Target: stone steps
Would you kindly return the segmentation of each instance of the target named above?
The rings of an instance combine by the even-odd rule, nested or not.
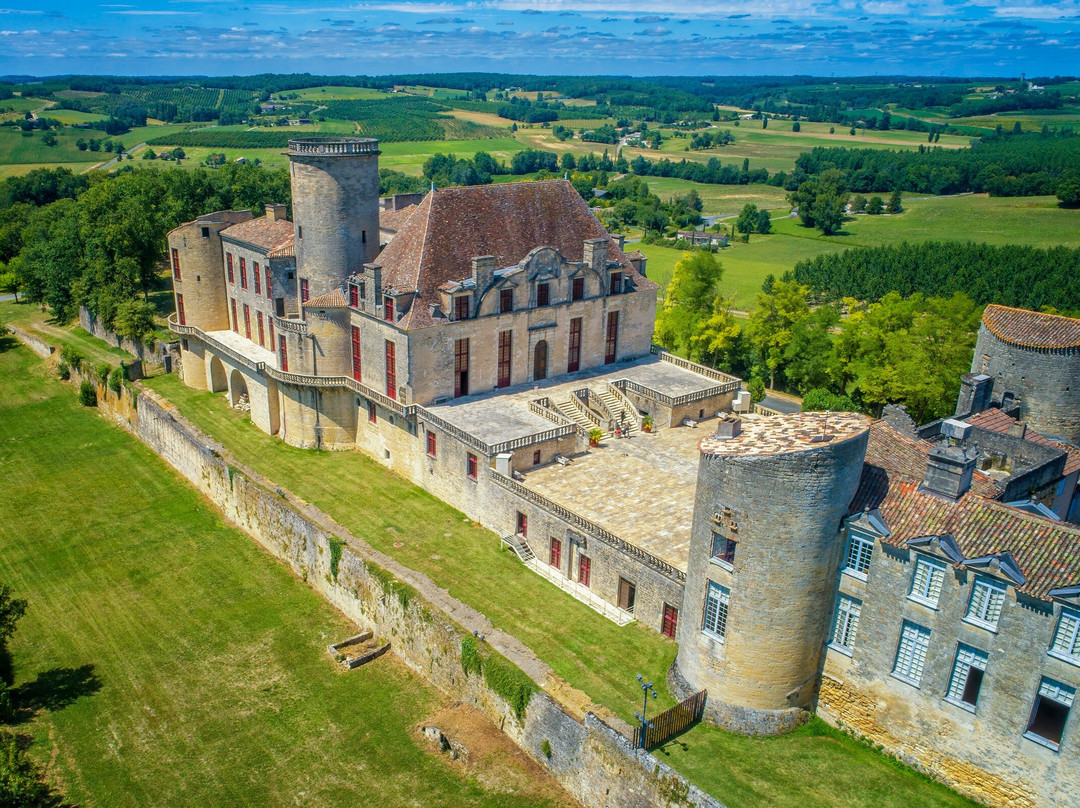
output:
[[[584,415],[576,404],[569,399],[558,402],[556,406],[559,412],[583,428],[587,431],[594,429],[596,425]]]
[[[637,434],[640,430],[636,413],[629,411],[621,401],[608,388],[601,391],[595,391],[605,406],[618,423],[621,417],[625,414],[625,418],[620,422],[627,427],[627,431],[629,435]]]

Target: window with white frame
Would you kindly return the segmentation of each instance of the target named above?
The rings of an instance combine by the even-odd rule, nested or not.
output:
[[[708,634],[720,639],[725,637],[730,594],[728,589],[710,581],[708,587],[705,608],[703,631]]]
[[[984,652],[960,643],[945,700],[974,712],[977,705],[984,674],[987,666],[988,655]]]
[[[1003,586],[989,579],[978,577],[975,582],[966,620],[995,632],[1005,598],[1005,590]]]
[[[909,621],[904,621],[894,667],[893,675],[915,686],[919,686],[926,660],[931,630]]]
[[[1050,650],[1051,655],[1080,666],[1080,614],[1066,609],[1062,609],[1057,628]]]
[[[850,531],[845,562],[845,572],[866,580],[873,552],[873,540]]]
[[[917,559],[909,598],[933,608],[937,608],[945,573],[945,568],[943,564],[925,556],[919,555]]]
[[[850,654],[857,632],[862,602],[841,593],[838,604],[832,640],[832,646],[842,651]]]
[[[1060,746],[1068,716],[1075,697],[1075,689],[1054,680],[1044,677],[1040,683],[1025,737],[1057,751]]]

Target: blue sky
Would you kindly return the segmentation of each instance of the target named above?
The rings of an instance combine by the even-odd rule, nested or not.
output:
[[[653,74],[974,75],[1047,75],[1080,73],[1080,0],[925,0],[836,0],[829,2],[770,0],[692,3],[663,0],[371,0],[364,2],[325,0],[214,0],[158,0],[102,3],[49,0],[0,0],[0,74],[108,73],[113,74],[245,74],[265,72],[374,73],[468,70],[536,73],[649,75]]]

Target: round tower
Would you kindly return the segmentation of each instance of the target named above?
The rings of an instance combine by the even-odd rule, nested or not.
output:
[[[719,421],[717,433],[699,441],[700,459],[685,590],[678,632],[679,652],[670,676],[676,692],[708,690],[706,717],[732,730],[752,734],[773,734],[796,726],[812,704],[817,688],[820,657],[828,629],[843,546],[840,524],[855,494],[861,475],[868,437],[868,418],[854,413],[801,413],[769,417],[755,416]]]
[[[378,140],[350,137],[310,137],[289,140],[289,152],[298,282],[306,280],[308,297],[317,297],[342,286],[349,275],[360,270],[363,264],[375,260],[379,250],[379,211]]]

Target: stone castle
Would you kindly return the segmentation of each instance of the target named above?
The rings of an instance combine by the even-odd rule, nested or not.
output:
[[[263,430],[299,447],[362,450],[496,532],[530,569],[621,625],[636,620],[679,642],[669,682],[681,694],[707,689],[706,718],[739,732],[769,735],[798,725],[810,711],[867,737],[902,759],[990,805],[1080,805],[1080,717],[1072,707],[1080,679],[1080,531],[1077,527],[1080,423],[1080,321],[995,306],[986,309],[971,374],[965,375],[955,417],[920,427],[891,407],[881,421],[850,413],[770,414],[752,406],[738,379],[651,348],[657,293],[641,255],[624,251],[565,180],[448,189],[379,200],[377,141],[357,138],[290,140],[293,221],[282,204],[268,204],[263,218],[244,210],[211,213],[179,227],[168,236],[177,308],[170,327],[181,338],[180,371],[187,385],[224,393]]]

